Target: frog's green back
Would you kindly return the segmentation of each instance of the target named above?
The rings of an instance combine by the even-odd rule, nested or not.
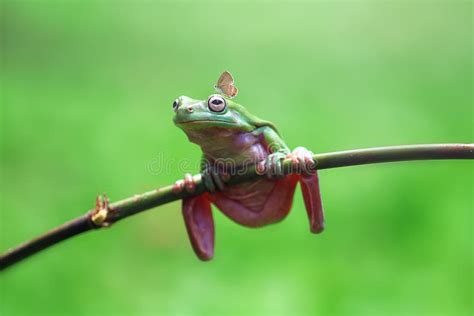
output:
[[[228,105],[233,111],[237,112],[243,117],[247,119],[249,123],[257,128],[264,127],[266,126],[272,128],[278,135],[279,133],[276,127],[272,122],[265,120],[261,119],[255,115],[251,113],[243,106],[239,104],[229,100],[227,100],[228,104]]]

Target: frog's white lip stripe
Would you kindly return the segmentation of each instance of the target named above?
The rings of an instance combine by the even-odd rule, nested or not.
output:
[[[186,121],[179,121],[175,123],[180,124],[197,123],[212,123],[219,122],[223,123],[232,124],[232,123],[227,121],[221,120],[190,120]]]

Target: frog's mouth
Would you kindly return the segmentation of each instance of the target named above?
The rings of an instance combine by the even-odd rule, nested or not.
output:
[[[213,120],[205,119],[199,120],[201,119],[195,119],[197,120],[192,120],[178,121],[174,122],[178,125],[189,125],[205,123],[209,124],[228,125],[234,125],[233,123],[225,120],[219,120],[215,119]]]

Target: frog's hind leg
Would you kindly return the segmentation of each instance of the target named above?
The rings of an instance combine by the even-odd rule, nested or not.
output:
[[[192,247],[197,256],[203,261],[207,261],[213,258],[214,252],[214,223],[211,209],[211,205],[207,194],[203,194],[198,196],[183,199],[182,206],[182,211],[186,227]]]
[[[310,223],[310,228],[311,232],[315,233],[319,233],[323,231],[324,227],[324,218],[318,176],[316,172],[309,174],[300,176],[300,182],[305,205]]]

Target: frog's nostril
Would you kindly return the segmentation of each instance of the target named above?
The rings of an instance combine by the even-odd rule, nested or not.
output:
[[[188,112],[191,112],[189,113],[193,112],[193,107],[191,106],[187,106],[186,108]]]

